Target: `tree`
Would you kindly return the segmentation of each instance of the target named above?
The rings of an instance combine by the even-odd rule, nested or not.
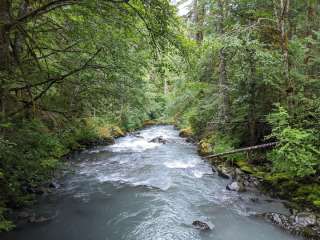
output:
[[[289,22],[290,0],[281,0],[279,1],[273,1],[274,7],[274,13],[276,17],[278,26],[278,30],[280,35],[280,42],[282,51],[283,59],[283,71],[284,77],[286,84],[286,98],[289,111],[292,112],[294,107],[293,97],[294,93],[294,85],[292,79],[290,75],[289,49],[289,34],[287,29],[291,28],[288,26]]]
[[[229,87],[227,72],[226,48],[222,47],[219,52],[219,92],[220,104],[219,111],[218,115],[219,115],[218,119],[223,123],[229,122],[230,118]],[[225,32],[225,22],[228,16],[229,12],[229,1],[225,0],[217,0],[219,15],[218,30],[218,32],[222,37]]]

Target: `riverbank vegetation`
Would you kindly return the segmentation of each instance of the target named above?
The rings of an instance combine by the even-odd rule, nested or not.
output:
[[[320,3],[312,0],[304,1],[283,0],[275,1],[247,0],[235,1],[219,0],[215,1],[201,0],[194,0],[190,6],[190,11],[186,18],[188,33],[194,44],[189,62],[172,80],[171,102],[169,109],[181,128],[190,128],[200,143],[200,151],[204,156],[276,141],[276,147],[224,156],[225,163],[231,161],[245,171],[262,179],[269,192],[298,204],[294,207],[310,208],[320,210],[319,200],[320,196],[320,124],[320,81],[319,56],[320,36],[319,21]]]
[[[125,132],[141,127],[143,123],[150,124],[156,119],[172,122],[184,129],[182,136],[191,136],[199,142],[200,151],[203,156],[271,142],[278,143],[274,148],[231,155],[221,160],[235,164],[245,172],[261,178],[275,195],[289,199],[299,207],[309,207],[320,211],[320,57],[320,4],[314,0],[284,0],[274,1],[252,0],[202,0],[180,1],[176,7],[166,0],[93,0],[47,0],[41,1],[19,0],[0,0],[0,192],[0,230],[10,230],[13,226],[7,217],[11,210],[31,204],[42,187],[48,185],[57,168],[62,166],[60,159],[71,151],[91,145],[112,142],[114,137],[121,136]],[[190,6],[182,16],[177,14],[177,7],[184,3]]]

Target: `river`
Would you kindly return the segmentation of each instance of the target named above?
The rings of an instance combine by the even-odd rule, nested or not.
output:
[[[0,235],[0,240],[180,240],[286,240],[301,239],[287,233],[267,222],[252,215],[268,211],[287,212],[280,201],[252,193],[239,193],[225,190],[229,180],[223,179],[213,173],[210,165],[197,154],[196,147],[178,136],[178,131],[171,126],[155,126],[142,130],[136,134],[117,139],[114,145],[97,147],[73,156],[72,173],[67,174],[62,181],[62,187],[48,196],[41,199],[35,210],[39,214],[57,216],[50,221],[36,224],[24,224],[12,232]],[[200,220],[209,224],[213,231],[200,231],[192,226],[193,220]],[[168,140],[168,144],[153,143],[148,141],[158,136],[162,136]],[[260,201],[251,201],[258,197]]]

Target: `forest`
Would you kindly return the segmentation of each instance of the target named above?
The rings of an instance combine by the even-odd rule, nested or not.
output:
[[[153,124],[171,124],[182,130],[180,134],[198,145],[199,154],[207,157],[212,164],[223,169],[231,165],[261,180],[264,192],[278,198],[287,200],[290,207],[320,213],[320,2],[316,0],[185,0],[179,1],[159,0],[0,0],[0,232],[13,230],[15,223],[10,217],[13,210],[21,209],[34,204],[39,194],[68,167],[66,157],[75,151],[98,145],[114,143],[115,138]],[[222,157],[213,156],[230,152]],[[263,146],[251,151],[253,146]]]

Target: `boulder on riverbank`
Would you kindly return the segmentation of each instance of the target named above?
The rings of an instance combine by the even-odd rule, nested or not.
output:
[[[320,240],[320,227],[319,220],[320,218],[313,214],[314,213],[306,212],[301,212],[294,215],[288,216],[283,214],[277,213],[265,213],[257,216],[261,216],[263,217],[267,220],[280,227],[290,232],[304,237],[308,239],[316,240]]]
[[[259,187],[260,183],[259,179],[251,175],[244,173],[241,169],[232,167],[229,167],[225,164],[221,164],[212,168],[214,173],[217,172],[220,177],[227,179],[232,179],[231,183],[227,185],[226,189],[231,191],[235,191],[242,192],[248,190],[253,191],[257,191]]]
[[[201,156],[205,156],[211,153],[212,153],[213,149],[211,144],[206,140],[208,139],[204,139],[200,141],[198,145],[198,152]]]
[[[311,213],[305,212],[301,212],[297,214],[296,213],[294,220],[294,221],[297,225],[305,227],[310,226],[315,226],[317,223],[317,219],[315,215]]]
[[[218,174],[218,176],[226,179],[232,179],[233,173],[232,169],[227,168],[223,166],[220,165],[216,167],[216,170]]]
[[[184,128],[183,130],[182,128],[179,134],[180,137],[187,138],[191,138],[193,134],[192,129],[190,128]]]
[[[115,138],[124,137],[126,134],[120,127],[116,126],[112,126],[110,129],[111,136]]]

